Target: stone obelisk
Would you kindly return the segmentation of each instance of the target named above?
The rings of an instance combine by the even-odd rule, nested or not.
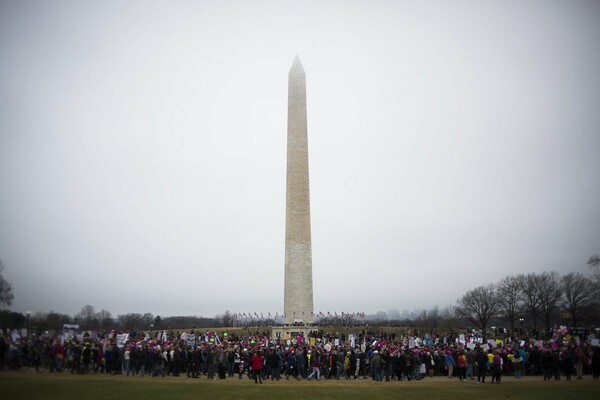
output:
[[[310,203],[308,157],[307,128],[306,89],[305,72],[297,55],[289,72],[288,95],[288,116],[286,214],[284,311],[284,323],[289,324],[296,322],[313,323],[312,253],[311,244]]]

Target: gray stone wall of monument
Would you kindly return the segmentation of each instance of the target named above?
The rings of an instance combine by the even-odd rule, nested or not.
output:
[[[305,72],[297,55],[289,72],[288,103],[288,123],[286,207],[285,273],[284,304],[284,323],[288,324],[300,321],[307,323],[313,323],[312,249],[311,245],[310,202],[308,156],[306,96],[306,85]]]

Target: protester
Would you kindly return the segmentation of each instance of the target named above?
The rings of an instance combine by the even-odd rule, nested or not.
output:
[[[251,373],[257,383],[265,379],[279,380],[282,370],[287,379],[307,377],[312,380],[369,377],[376,381],[396,381],[431,378],[444,372],[447,377],[457,376],[462,380],[472,380],[476,374],[478,384],[484,384],[488,371],[494,383],[500,382],[503,374],[518,379],[524,375],[543,375],[544,380],[558,380],[563,376],[568,380],[573,374],[580,378],[592,372],[595,380],[600,376],[600,354],[594,336],[554,336],[542,340],[535,337],[512,337],[505,335],[500,338],[487,339],[478,331],[463,331],[440,334],[428,332],[421,338],[409,330],[401,335],[384,332],[373,332],[366,329],[352,334],[352,342],[344,333],[313,331],[305,338],[271,338],[267,332],[249,332],[245,335],[220,335],[215,332],[184,332],[166,331],[152,333],[88,332],[74,336],[58,335],[45,335],[21,338],[13,334],[0,336],[0,370],[7,366],[13,369],[28,365],[40,369],[47,365],[50,372],[59,373],[65,369],[75,375],[91,373],[122,374],[129,377],[186,375],[191,378],[201,377],[226,379],[237,374],[239,379]],[[252,361],[257,352],[263,359],[260,369],[255,369]]]
[[[255,383],[259,383],[259,381],[261,385],[263,383],[262,379],[262,375],[261,375],[263,367],[263,358],[260,352],[257,349],[251,359],[251,364],[252,372],[255,382]]]

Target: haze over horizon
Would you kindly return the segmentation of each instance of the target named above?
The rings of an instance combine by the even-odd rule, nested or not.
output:
[[[294,57],[298,54],[306,71],[314,297],[315,312],[421,309],[449,305],[468,290],[513,274],[548,271],[588,273],[587,258],[600,251],[600,24],[600,2],[388,1],[258,1],[58,1],[4,1],[0,3],[0,186],[0,257],[7,266],[3,275],[14,287],[13,311],[51,311],[75,314],[86,304],[118,314],[146,311],[160,316],[193,315],[210,317],[225,312],[283,313],[287,80]]]

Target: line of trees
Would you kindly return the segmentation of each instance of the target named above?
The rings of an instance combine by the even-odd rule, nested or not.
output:
[[[457,300],[455,310],[456,316],[467,320],[480,329],[485,330],[493,319],[507,322],[511,332],[515,331],[515,326],[518,320],[522,325],[525,320],[527,325],[537,329],[540,323],[546,330],[550,330],[555,324],[566,324],[574,327],[582,323],[598,321],[600,306],[600,281],[586,276],[580,273],[570,273],[562,276],[553,271],[540,273],[522,274],[506,277],[494,284],[484,285],[468,291]]]
[[[216,318],[209,318],[193,316],[175,316],[162,318],[161,316],[148,313],[130,313],[119,315],[114,319],[110,312],[104,309],[96,313],[92,305],[85,305],[79,313],[74,316],[74,322],[80,325],[80,330],[95,330],[100,329],[104,330],[117,329],[128,331],[154,330],[163,329],[177,329],[211,327],[217,325]]]
[[[592,274],[589,277],[579,273],[572,273],[562,276],[555,272],[546,272],[539,274],[523,274],[506,277],[494,284],[486,285],[467,291],[456,303],[441,309],[437,306],[421,312],[415,321],[390,321],[400,325],[414,325],[434,329],[441,327],[463,327],[469,323],[480,329],[485,329],[492,325],[508,325],[508,330],[514,333],[518,321],[520,329],[526,326],[537,330],[539,324],[548,330],[556,324],[570,325],[572,327],[579,325],[597,325],[600,320],[600,257],[595,253],[587,262]]]
[[[97,312],[92,305],[86,305],[74,316],[53,312],[38,312],[29,316],[7,310],[0,311],[0,327],[13,328],[22,328],[28,326],[32,333],[40,334],[48,331],[61,332],[64,324],[78,324],[81,331],[92,330],[108,331],[112,330],[125,331],[135,331],[171,329],[205,328],[219,326],[228,326],[220,324],[227,322],[227,318],[223,319],[192,316],[175,316],[162,318],[161,316],[148,313],[130,313],[119,315],[114,319],[109,311],[103,309]]]

